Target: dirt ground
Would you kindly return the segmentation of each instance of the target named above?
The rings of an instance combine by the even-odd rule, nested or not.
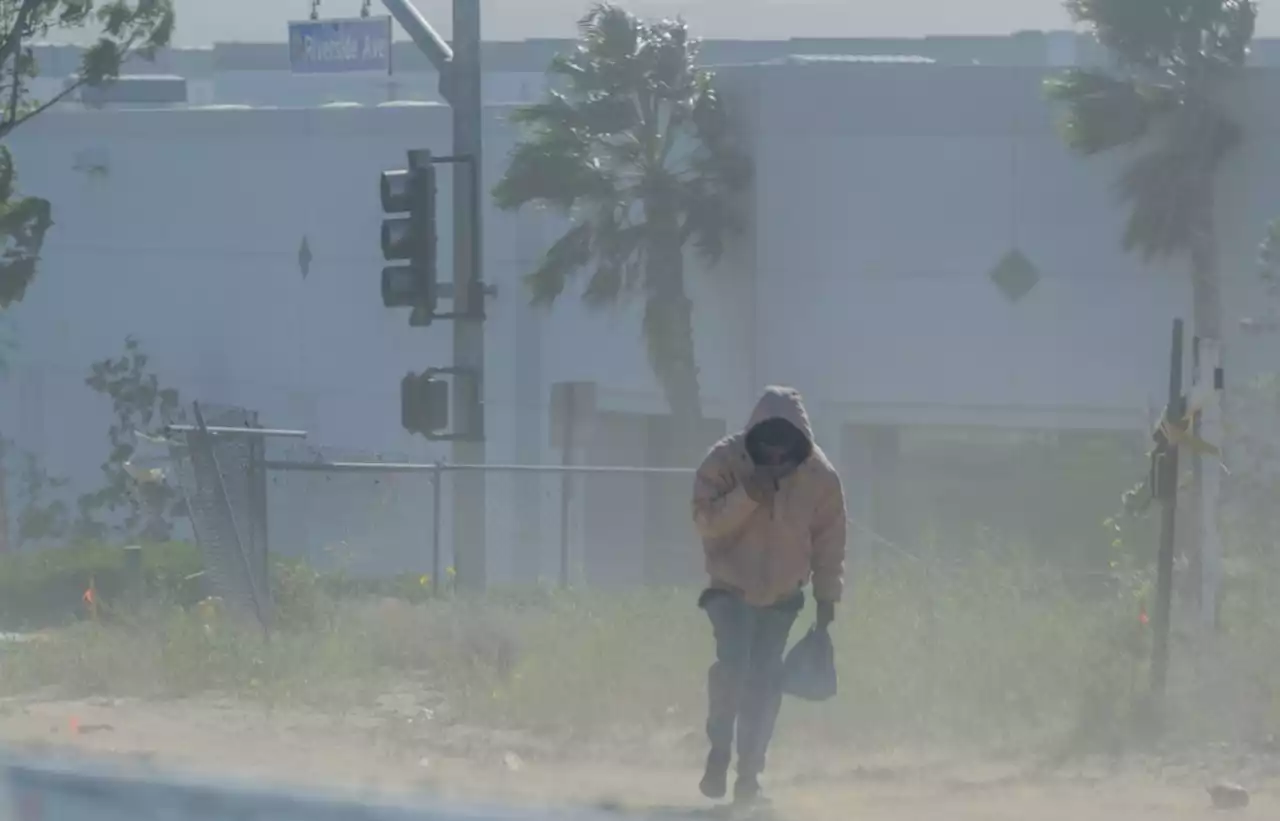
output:
[[[103,699],[72,701],[28,698],[0,701],[0,743],[42,752],[69,750],[183,771],[329,789],[425,794],[459,801],[531,806],[587,805],[617,807],[630,813],[657,810],[683,817],[716,815],[695,792],[701,741],[693,732],[628,741],[606,750],[597,746],[547,745],[522,734],[486,732],[442,724],[410,694],[383,695],[372,708],[337,715],[249,706],[230,698],[167,702]],[[1005,819],[1021,821],[1147,821],[1220,817],[1211,807],[1204,787],[1218,778],[1231,777],[1250,789],[1253,804],[1241,817],[1280,818],[1280,756],[1221,756],[1217,764],[1187,762],[1115,769],[1113,762],[1060,768],[1050,775],[1028,776],[1026,764],[958,762],[904,754],[869,760],[839,753],[778,749],[769,785],[778,819]]]

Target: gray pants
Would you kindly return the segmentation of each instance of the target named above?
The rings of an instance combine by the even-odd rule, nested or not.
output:
[[[781,704],[783,660],[791,628],[805,601],[801,591],[771,607],[756,607],[748,604],[739,596],[719,590],[707,590],[699,601],[711,620],[716,644],[716,660],[709,671],[708,682],[709,711],[706,730],[712,747],[712,756],[728,766],[736,730],[739,776],[756,777],[764,770],[767,749],[773,735]]]

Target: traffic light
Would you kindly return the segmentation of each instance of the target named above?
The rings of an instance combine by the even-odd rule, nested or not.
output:
[[[410,432],[433,438],[448,427],[449,409],[449,387],[447,382],[434,378],[432,371],[419,374],[408,373],[403,379],[401,385],[401,425]]]
[[[401,381],[401,423],[405,429],[434,441],[482,441],[484,436],[484,414],[480,391],[480,377],[476,370],[465,368],[429,368],[418,374],[409,373]],[[462,409],[453,430],[445,433],[450,424],[450,393],[457,390]],[[439,377],[446,375],[452,378],[448,382]]]
[[[382,172],[380,185],[382,210],[390,216],[383,220],[381,230],[381,248],[385,260],[396,264],[383,267],[381,283],[383,305],[389,308],[413,308],[409,324],[416,326],[429,325],[434,317],[438,298],[437,279],[436,187],[435,170],[428,152],[414,161],[412,155],[410,169]]]

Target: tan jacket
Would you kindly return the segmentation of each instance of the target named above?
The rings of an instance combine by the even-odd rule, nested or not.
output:
[[[712,448],[697,471],[692,503],[694,521],[703,541],[707,570],[714,586],[739,592],[752,605],[769,606],[798,591],[811,577],[815,599],[837,603],[842,595],[846,532],[846,509],[840,478],[825,455],[814,443],[811,455],[794,470],[780,479],[772,504],[759,504],[746,493],[742,483],[756,467],[746,449],[746,432],[767,419],[780,417],[792,423],[813,442],[813,431],[799,393],[791,388],[769,387],[761,398],[744,431],[726,438]]]

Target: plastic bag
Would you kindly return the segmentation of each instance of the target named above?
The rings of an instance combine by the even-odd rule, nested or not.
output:
[[[788,653],[784,661],[783,693],[810,701],[824,701],[836,696],[838,689],[838,679],[834,661],[834,648],[829,632],[825,629],[820,629],[815,625]]]

